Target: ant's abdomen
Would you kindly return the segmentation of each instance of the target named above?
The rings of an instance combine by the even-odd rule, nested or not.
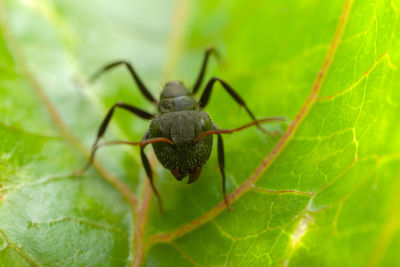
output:
[[[203,132],[216,129],[213,124],[207,113],[197,110],[187,110],[183,111],[171,112],[159,115],[153,119],[149,129],[149,134],[148,138],[164,137],[173,141],[174,145],[166,143],[153,143],[153,149],[158,159],[165,168],[172,170],[177,170],[184,175],[196,168],[204,165],[208,160],[211,154],[213,142],[212,134],[202,137],[198,142],[194,143],[195,138]]]

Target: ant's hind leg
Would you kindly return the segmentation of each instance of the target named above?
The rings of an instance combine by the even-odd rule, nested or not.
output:
[[[99,141],[104,134],[108,126],[111,119],[116,108],[121,108],[126,110],[144,119],[150,120],[151,119],[155,116],[141,109],[135,107],[125,103],[119,102],[115,104],[114,104],[108,112],[102,122],[98,130],[96,139],[93,145],[92,146],[90,157],[88,162],[86,166],[76,173],[78,174],[76,175],[81,175],[92,165],[97,147]]]
[[[126,110],[144,119],[150,120],[154,118],[154,115],[149,113],[148,112],[141,109],[135,107],[129,104],[123,103],[124,102],[119,102],[115,104],[114,104],[110,110],[109,110],[100,127],[98,131],[96,140],[93,146],[97,145],[97,144],[99,140],[104,134],[115,110],[117,108],[125,109]]]
[[[140,147],[140,152],[142,163],[145,169],[147,176],[148,177],[153,191],[157,199],[159,206],[160,212],[163,213],[164,211],[162,200],[160,194],[155,186],[153,179],[153,173],[148,159],[145,153],[144,152],[144,147]],[[148,136],[148,132],[147,131],[145,135],[142,140],[142,141],[146,140],[147,136]]]
[[[201,109],[205,107],[208,104],[214,84],[218,81],[222,86],[228,93],[238,104],[244,108],[258,128],[262,131],[273,136],[277,134],[271,133],[262,128],[260,124],[257,123],[257,120],[254,115],[250,110],[245,102],[241,96],[229,85],[224,81],[218,77],[214,77],[209,80],[209,81],[206,86],[204,91],[200,98],[199,105]]]
[[[230,210],[232,210],[232,209],[229,203],[226,193],[226,185],[225,166],[224,147],[223,140],[221,135],[217,135],[218,139],[218,157],[219,169],[221,173],[222,177],[222,191],[226,207]]]
[[[137,74],[130,63],[122,60],[120,61],[113,62],[105,66],[95,73],[90,79],[90,81],[94,81],[101,76],[101,75],[109,70],[113,69],[115,67],[122,65],[126,66],[127,68],[142,94],[151,102],[156,105],[157,101],[156,99],[155,99],[147,88]]]

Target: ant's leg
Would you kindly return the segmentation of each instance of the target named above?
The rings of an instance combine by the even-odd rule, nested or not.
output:
[[[135,107],[125,103],[119,102],[115,104],[114,104],[110,110],[109,110],[102,123],[98,130],[96,139],[92,147],[91,155],[92,154],[93,154],[100,139],[104,134],[111,119],[115,109],[118,107],[126,110],[129,111],[138,116],[145,119],[151,119],[155,116],[141,109]],[[87,169],[89,167],[88,166],[83,169],[83,171]]]
[[[226,193],[226,185],[225,166],[224,149],[223,140],[221,134],[230,134],[245,129],[254,125],[258,125],[264,122],[275,122],[284,121],[287,119],[284,117],[271,117],[255,121],[234,129],[219,129],[214,125],[215,129],[204,132],[200,134],[194,139],[193,144],[195,144],[202,138],[207,135],[211,135],[215,134],[218,138],[218,159],[219,167],[222,177],[222,190],[224,198],[224,201],[228,209],[231,210],[231,208]]]
[[[160,211],[163,214],[163,207],[161,197],[154,184],[152,174],[151,168],[148,160],[144,152],[144,148],[149,144],[164,142],[168,143],[172,145],[174,144],[172,140],[165,138],[161,137],[157,138],[146,139],[148,134],[147,132],[145,136],[140,142],[122,141],[113,141],[107,142],[94,146],[87,164],[84,168],[79,171],[74,172],[72,175],[75,176],[79,176],[83,174],[91,165],[93,163],[96,151],[101,147],[105,146],[114,145],[121,145],[140,146],[141,150],[141,154],[142,162],[145,168],[148,177],[149,177],[152,188],[156,196],[159,203]]]
[[[226,191],[226,185],[225,166],[224,148],[223,141],[221,135],[217,135],[218,137],[218,157],[219,169],[221,173],[222,177],[222,191],[224,199],[224,201],[226,205],[229,210],[233,210],[232,209],[227,198]]]
[[[147,176],[148,177],[153,191],[156,196],[159,206],[161,214],[162,213],[164,212],[161,196],[155,186],[153,179],[153,173],[148,159],[145,153],[144,152],[144,147],[140,147],[140,152],[142,163],[145,169]],[[142,140],[142,141],[146,140],[148,133],[146,133]]]
[[[135,107],[131,105],[120,102],[114,104],[107,114],[103,120],[101,125],[98,130],[96,139],[93,145],[92,146],[91,152],[88,164],[81,170],[77,172],[77,176],[82,174],[90,167],[93,162],[95,153],[98,148],[98,143],[100,139],[104,134],[111,119],[115,109],[118,107],[129,111],[138,116],[145,119],[151,119],[155,116],[145,111]]]
[[[244,101],[235,90],[224,81],[217,77],[214,77],[210,79],[210,80],[207,84],[203,93],[200,99],[199,104],[200,108],[204,108],[207,105],[210,98],[212,89],[214,84],[218,81],[222,86],[237,103],[245,109],[254,122],[257,122],[257,120]],[[257,126],[261,131],[269,133],[264,129],[257,123],[256,124]]]
[[[95,81],[101,75],[105,72],[111,69],[120,65],[125,65],[136,83],[138,86],[142,94],[150,101],[154,103],[157,103],[157,101],[152,95],[143,83],[135,71],[130,63],[126,61],[117,61],[109,64],[105,66],[95,73],[90,79],[90,81]]]
[[[110,110],[109,110],[100,127],[98,131],[96,140],[94,144],[93,143],[93,147],[96,146],[99,140],[104,134],[109,123],[116,108],[121,108],[133,113],[134,114],[142,118],[147,119],[149,120],[154,118],[154,115],[147,112],[143,110],[122,102],[117,102],[119,103],[114,104]]]
[[[161,196],[156,188],[154,184],[152,172],[148,159],[144,152],[144,150],[142,147],[140,152],[143,165],[146,171],[146,173],[150,181],[151,186],[154,193],[155,194],[159,205],[160,211],[162,214],[164,211]]]
[[[205,53],[203,61],[200,72],[196,81],[193,87],[192,93],[193,95],[196,94],[196,93],[200,87],[203,80],[209,57],[213,53],[215,54],[218,59],[219,56],[216,50],[212,47],[209,48],[207,48]]]
[[[204,132],[200,134],[194,139],[193,144],[195,144],[202,138],[207,135],[218,134],[216,135],[225,134],[232,134],[232,133],[240,131],[255,125],[258,125],[262,123],[271,122],[283,122],[287,121],[287,117],[267,117],[269,118],[260,119],[244,125],[234,129],[219,129],[215,126],[215,130],[211,130]]]

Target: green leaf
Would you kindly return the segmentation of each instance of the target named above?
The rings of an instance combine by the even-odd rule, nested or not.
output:
[[[127,266],[273,266],[394,266],[400,264],[398,253],[400,246],[399,216],[400,208],[400,74],[400,29],[398,24],[400,5],[399,0],[271,1],[136,1],[94,1],[7,0],[1,2],[0,69],[0,266]],[[124,101],[153,112],[157,111],[140,94],[124,68],[109,73],[94,84],[87,84],[88,77],[103,65],[117,59],[130,60],[154,95],[158,95],[167,80],[180,79],[190,86],[196,78],[207,45],[218,47],[225,61],[219,65],[212,58],[206,78],[217,75],[233,86],[243,97],[258,118],[285,114],[291,122],[286,126],[268,125],[269,130],[280,130],[284,133],[278,137],[267,136],[253,128],[224,137],[227,180],[227,188],[233,209],[229,211],[224,207],[216,150],[205,166],[199,181],[191,185],[176,181],[168,170],[163,169],[148,149],[156,176],[156,184],[164,200],[165,214],[160,213],[141,164],[137,147],[110,147],[99,151],[96,165],[81,177],[70,177],[70,172],[84,166],[98,128],[109,107],[118,101]],[[248,115],[217,85],[207,109],[214,122],[222,128],[233,128],[249,122]],[[107,140],[140,140],[149,123],[117,110],[106,136]]]

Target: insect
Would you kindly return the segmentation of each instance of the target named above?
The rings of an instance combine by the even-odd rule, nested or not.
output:
[[[194,97],[201,87],[209,59],[212,54],[218,57],[218,54],[214,48],[208,48],[205,53],[201,68],[192,90],[189,90],[181,81],[172,81],[165,84],[158,100],[154,98],[137,74],[131,64],[126,61],[117,61],[107,65],[102,68],[92,76],[91,81],[94,81],[104,73],[118,66],[125,66],[145,98],[158,107],[158,114],[153,114],[129,104],[122,102],[115,103],[107,113],[98,130],[96,139],[93,145],[88,163],[79,173],[83,174],[93,162],[96,152],[100,147],[108,145],[123,144],[140,147],[141,160],[154,193],[158,201],[161,213],[164,210],[161,197],[154,183],[152,170],[148,159],[144,151],[145,146],[151,143],[156,156],[163,166],[168,169],[179,182],[188,175],[188,184],[195,182],[199,177],[203,166],[208,160],[211,154],[213,143],[213,135],[217,135],[218,145],[218,161],[222,179],[222,192],[226,206],[231,209],[226,193],[226,186],[224,146],[221,134],[229,134],[256,125],[260,130],[265,131],[260,125],[262,123],[284,121],[285,117],[273,117],[257,120],[244,101],[234,89],[223,80],[217,77],[210,78],[198,102]],[[243,107],[251,118],[252,122],[235,129],[220,129],[212,121],[207,113],[203,111],[209,102],[213,86],[217,81],[225,90],[239,105]],[[116,108],[125,110],[143,119],[151,120],[150,126],[140,142],[122,141],[112,141],[98,144],[105,133]]]

